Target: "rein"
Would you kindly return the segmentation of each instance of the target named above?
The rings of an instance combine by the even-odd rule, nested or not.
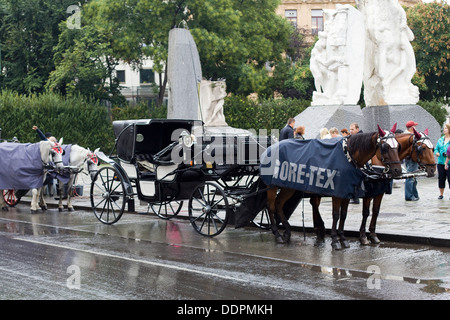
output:
[[[382,137],[378,134],[377,142],[375,148],[375,152],[379,147],[382,155],[381,161],[386,165],[382,172],[375,170],[373,166],[369,163],[366,163],[364,166],[360,167],[351,155],[348,149],[348,136],[343,138],[343,151],[346,156],[348,161],[350,162],[357,168],[369,179],[384,179],[386,178],[391,179],[390,174],[388,174],[390,168],[389,167],[390,164],[400,164],[402,161],[386,161],[383,155],[388,151],[383,151],[384,147],[381,145],[386,144],[392,148],[398,147],[398,143],[395,136],[392,132],[388,132],[385,136]],[[390,140],[394,138],[394,141]]]

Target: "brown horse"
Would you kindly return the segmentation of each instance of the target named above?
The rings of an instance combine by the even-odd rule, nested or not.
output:
[[[415,129],[413,134],[408,133],[402,134],[397,134],[396,138],[401,147],[399,153],[399,159],[402,160],[407,157],[411,157],[412,161],[419,163],[419,167],[425,168],[427,177],[434,177],[436,170],[436,165],[433,150],[433,146],[430,139],[427,135],[427,133],[418,133]],[[374,196],[363,197],[362,221],[360,229],[360,240],[361,244],[366,245],[371,243],[376,244],[381,243],[375,232],[377,219],[379,214],[381,203],[385,192],[382,193]],[[369,228],[369,240],[366,235],[366,225],[370,210],[370,204],[373,199],[372,216]],[[375,156],[372,160],[372,164],[382,166],[382,164]],[[388,181],[381,181],[373,183],[391,183]]]
[[[348,153],[355,167],[362,168],[373,156],[377,156],[387,168],[387,173],[391,174],[394,178],[401,175],[401,163],[398,157],[398,143],[392,133],[387,133],[378,126],[378,132],[366,133],[360,133],[349,137],[347,141],[347,147]],[[291,189],[274,187],[267,191],[267,202],[272,231],[276,237],[278,242],[289,242],[291,234],[290,226],[284,214],[283,209],[284,204],[294,195],[295,191]],[[332,248],[339,249],[350,246],[344,236],[344,226],[348,207],[349,199],[332,197],[332,211],[333,221],[331,233],[332,241]],[[324,236],[325,232],[325,228],[318,209],[320,202],[320,197],[314,197],[309,201],[313,206],[313,215],[314,225],[319,236]],[[285,229],[284,235],[280,235],[274,216],[276,212]]]

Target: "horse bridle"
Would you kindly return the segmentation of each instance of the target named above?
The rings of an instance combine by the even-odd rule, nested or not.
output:
[[[388,153],[388,148],[398,148],[398,152],[399,150],[400,152],[401,146],[396,139],[394,134],[393,133],[389,131],[383,136],[378,135],[376,148],[380,148],[381,157],[380,161],[381,160],[385,166],[385,173],[387,173],[390,169],[390,165],[393,164],[401,164],[401,161],[387,161],[383,155],[387,153]]]
[[[435,166],[436,164],[437,163],[427,164],[421,163],[420,158],[420,156],[423,152],[423,144],[427,147],[432,149],[433,147],[431,140],[426,134],[422,133],[421,132],[421,136],[418,140],[414,134],[413,135],[413,142],[411,150],[409,157],[412,157],[412,152],[416,151],[417,158],[417,162],[419,166],[419,168],[425,168],[428,166]],[[417,144],[421,141],[421,145]]]

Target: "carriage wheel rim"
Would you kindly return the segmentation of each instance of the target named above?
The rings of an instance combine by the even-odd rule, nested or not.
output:
[[[118,221],[121,217],[125,208],[126,200],[125,188],[122,180],[115,169],[112,167],[104,167],[97,172],[91,185],[91,205],[95,215],[98,220],[105,224],[113,224]],[[94,198],[94,189],[97,188],[101,192]],[[96,201],[97,198],[101,199]]]
[[[228,213],[229,207],[226,195],[220,187],[213,183],[204,183],[195,188],[189,201],[189,217],[192,225],[197,232],[204,236],[213,237],[221,233],[226,227],[228,220]],[[224,215],[223,219],[220,214]],[[202,191],[203,187],[206,191]]]

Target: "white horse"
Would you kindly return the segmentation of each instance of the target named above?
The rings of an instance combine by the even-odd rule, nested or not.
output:
[[[63,166],[62,159],[62,149],[60,144],[63,140],[62,137],[58,144],[48,140],[39,142],[39,149],[43,172],[42,183],[44,182],[46,177],[47,171],[52,165],[52,163],[55,165],[57,170],[61,170]],[[31,213],[36,213],[39,205],[45,210],[46,206],[45,202],[42,198],[39,204],[39,195],[42,187],[32,189]],[[0,207],[7,212],[8,208],[2,195],[0,198]],[[0,194],[3,195],[3,190],[0,190]]]
[[[67,183],[68,187],[67,194],[67,207],[69,211],[74,211],[73,206],[71,202],[71,199],[74,181],[78,173],[79,172],[84,169],[88,172],[92,180],[97,171],[98,157],[97,159],[96,153],[98,152],[99,148],[93,152],[78,145],[72,145],[70,150],[69,161],[69,167],[77,169],[75,173],[71,170],[69,180]],[[59,205],[58,207],[59,211],[63,211],[63,206],[62,202],[63,198],[64,183],[59,178]]]

